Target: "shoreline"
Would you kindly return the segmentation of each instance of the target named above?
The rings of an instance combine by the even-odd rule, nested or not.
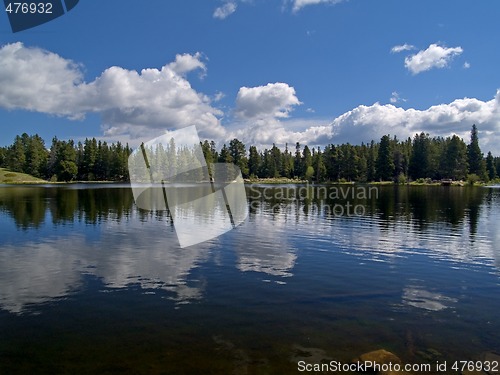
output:
[[[415,182],[399,183],[391,181],[363,182],[338,182],[332,181],[316,183],[304,180],[282,179],[244,179],[244,185],[298,185],[321,186],[336,186],[340,185],[355,186],[362,185],[385,186],[432,186],[455,187],[465,187],[469,186],[480,187],[485,187],[498,186],[498,183],[481,183],[477,182],[471,185],[466,182],[459,181],[448,184],[444,184],[440,182]],[[46,185],[75,185],[80,184],[84,185],[99,184],[126,184],[131,182],[129,181],[70,181],[66,182],[40,181],[12,181],[6,182],[0,181],[0,185],[11,186],[27,186],[31,185],[35,186]]]

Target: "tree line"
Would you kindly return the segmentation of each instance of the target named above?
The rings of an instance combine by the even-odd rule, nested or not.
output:
[[[0,147],[0,167],[4,167],[12,171],[24,173],[40,178],[52,181],[71,181],[75,180],[86,181],[127,181],[129,177],[127,163],[128,157],[132,151],[128,145],[123,146],[120,142],[109,144],[104,141],[98,141],[94,138],[76,143],[72,140],[60,140],[55,136],[49,148],[47,148],[43,139],[37,134],[30,136],[26,133],[15,137],[13,144],[7,147]]]
[[[369,182],[378,181],[393,181],[397,182],[450,179],[455,180],[492,181],[500,176],[500,157],[493,157],[490,151],[485,158],[479,146],[478,128],[473,124],[469,144],[455,134],[451,137],[433,137],[423,132],[403,141],[385,134],[378,142],[372,141],[368,144],[354,145],[347,143],[339,145],[329,144],[323,148],[304,146],[297,142],[292,150],[286,144],[284,151],[275,145],[270,148],[259,151],[256,146],[250,146],[247,151],[245,144],[236,138],[218,149],[214,141],[205,140],[201,145],[207,163],[233,163],[241,169],[244,178],[285,178],[320,182],[331,181]],[[40,178],[55,181],[125,181],[129,179],[127,160],[132,151],[128,144],[124,146],[120,142],[109,144],[94,138],[76,143],[72,140],[65,141],[54,138],[49,148],[45,146],[43,139],[37,135],[30,136],[25,133],[16,137],[12,146],[0,147],[0,165],[13,171],[27,173]],[[186,154],[180,149],[175,151],[175,144],[172,152],[177,152],[181,157]]]
[[[477,126],[472,125],[470,144],[465,143],[461,138],[455,135],[451,137],[432,137],[428,134],[421,133],[402,141],[385,134],[378,143],[372,140],[369,144],[353,145],[347,143],[339,145],[330,144],[323,148],[310,148],[297,142],[293,151],[286,144],[284,152],[274,144],[271,148],[260,151],[254,146],[250,146],[247,155],[245,145],[237,139],[230,141],[228,146],[224,145],[218,153],[213,142],[206,141],[201,145],[207,162],[232,162],[241,168],[244,177],[257,178],[277,178],[281,177],[321,182],[328,181],[336,182],[340,181],[361,182],[387,181],[402,182],[410,181],[451,179],[457,181],[466,179],[488,181],[493,180],[500,176],[500,157],[495,157],[489,152],[485,158],[480,148]]]

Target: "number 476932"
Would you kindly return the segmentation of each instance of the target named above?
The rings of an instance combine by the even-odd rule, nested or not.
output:
[[[53,3],[47,2],[31,3],[21,2],[16,2],[12,3],[8,3],[6,9],[5,9],[7,13],[22,14],[52,14]]]

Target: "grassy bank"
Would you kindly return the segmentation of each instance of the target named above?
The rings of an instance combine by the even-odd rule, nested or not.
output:
[[[40,179],[24,173],[13,172],[3,168],[0,168],[0,184],[25,184],[42,183],[46,183],[47,181]]]

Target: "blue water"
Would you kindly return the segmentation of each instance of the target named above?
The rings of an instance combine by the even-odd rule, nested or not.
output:
[[[15,373],[176,373],[296,373],[299,359],[348,361],[362,353],[381,348],[390,350],[407,363],[478,359],[486,353],[500,353],[500,189],[439,187],[379,187],[376,196],[351,199],[318,197],[294,199],[293,186],[254,186],[248,190],[250,213],[246,221],[234,230],[204,243],[181,250],[173,226],[165,213],[140,211],[135,205],[128,185],[76,185],[32,187],[0,187],[0,373]],[[363,206],[363,215],[339,216],[327,208],[337,204],[345,208],[348,203]],[[285,189],[291,198],[284,199],[281,189]]]

